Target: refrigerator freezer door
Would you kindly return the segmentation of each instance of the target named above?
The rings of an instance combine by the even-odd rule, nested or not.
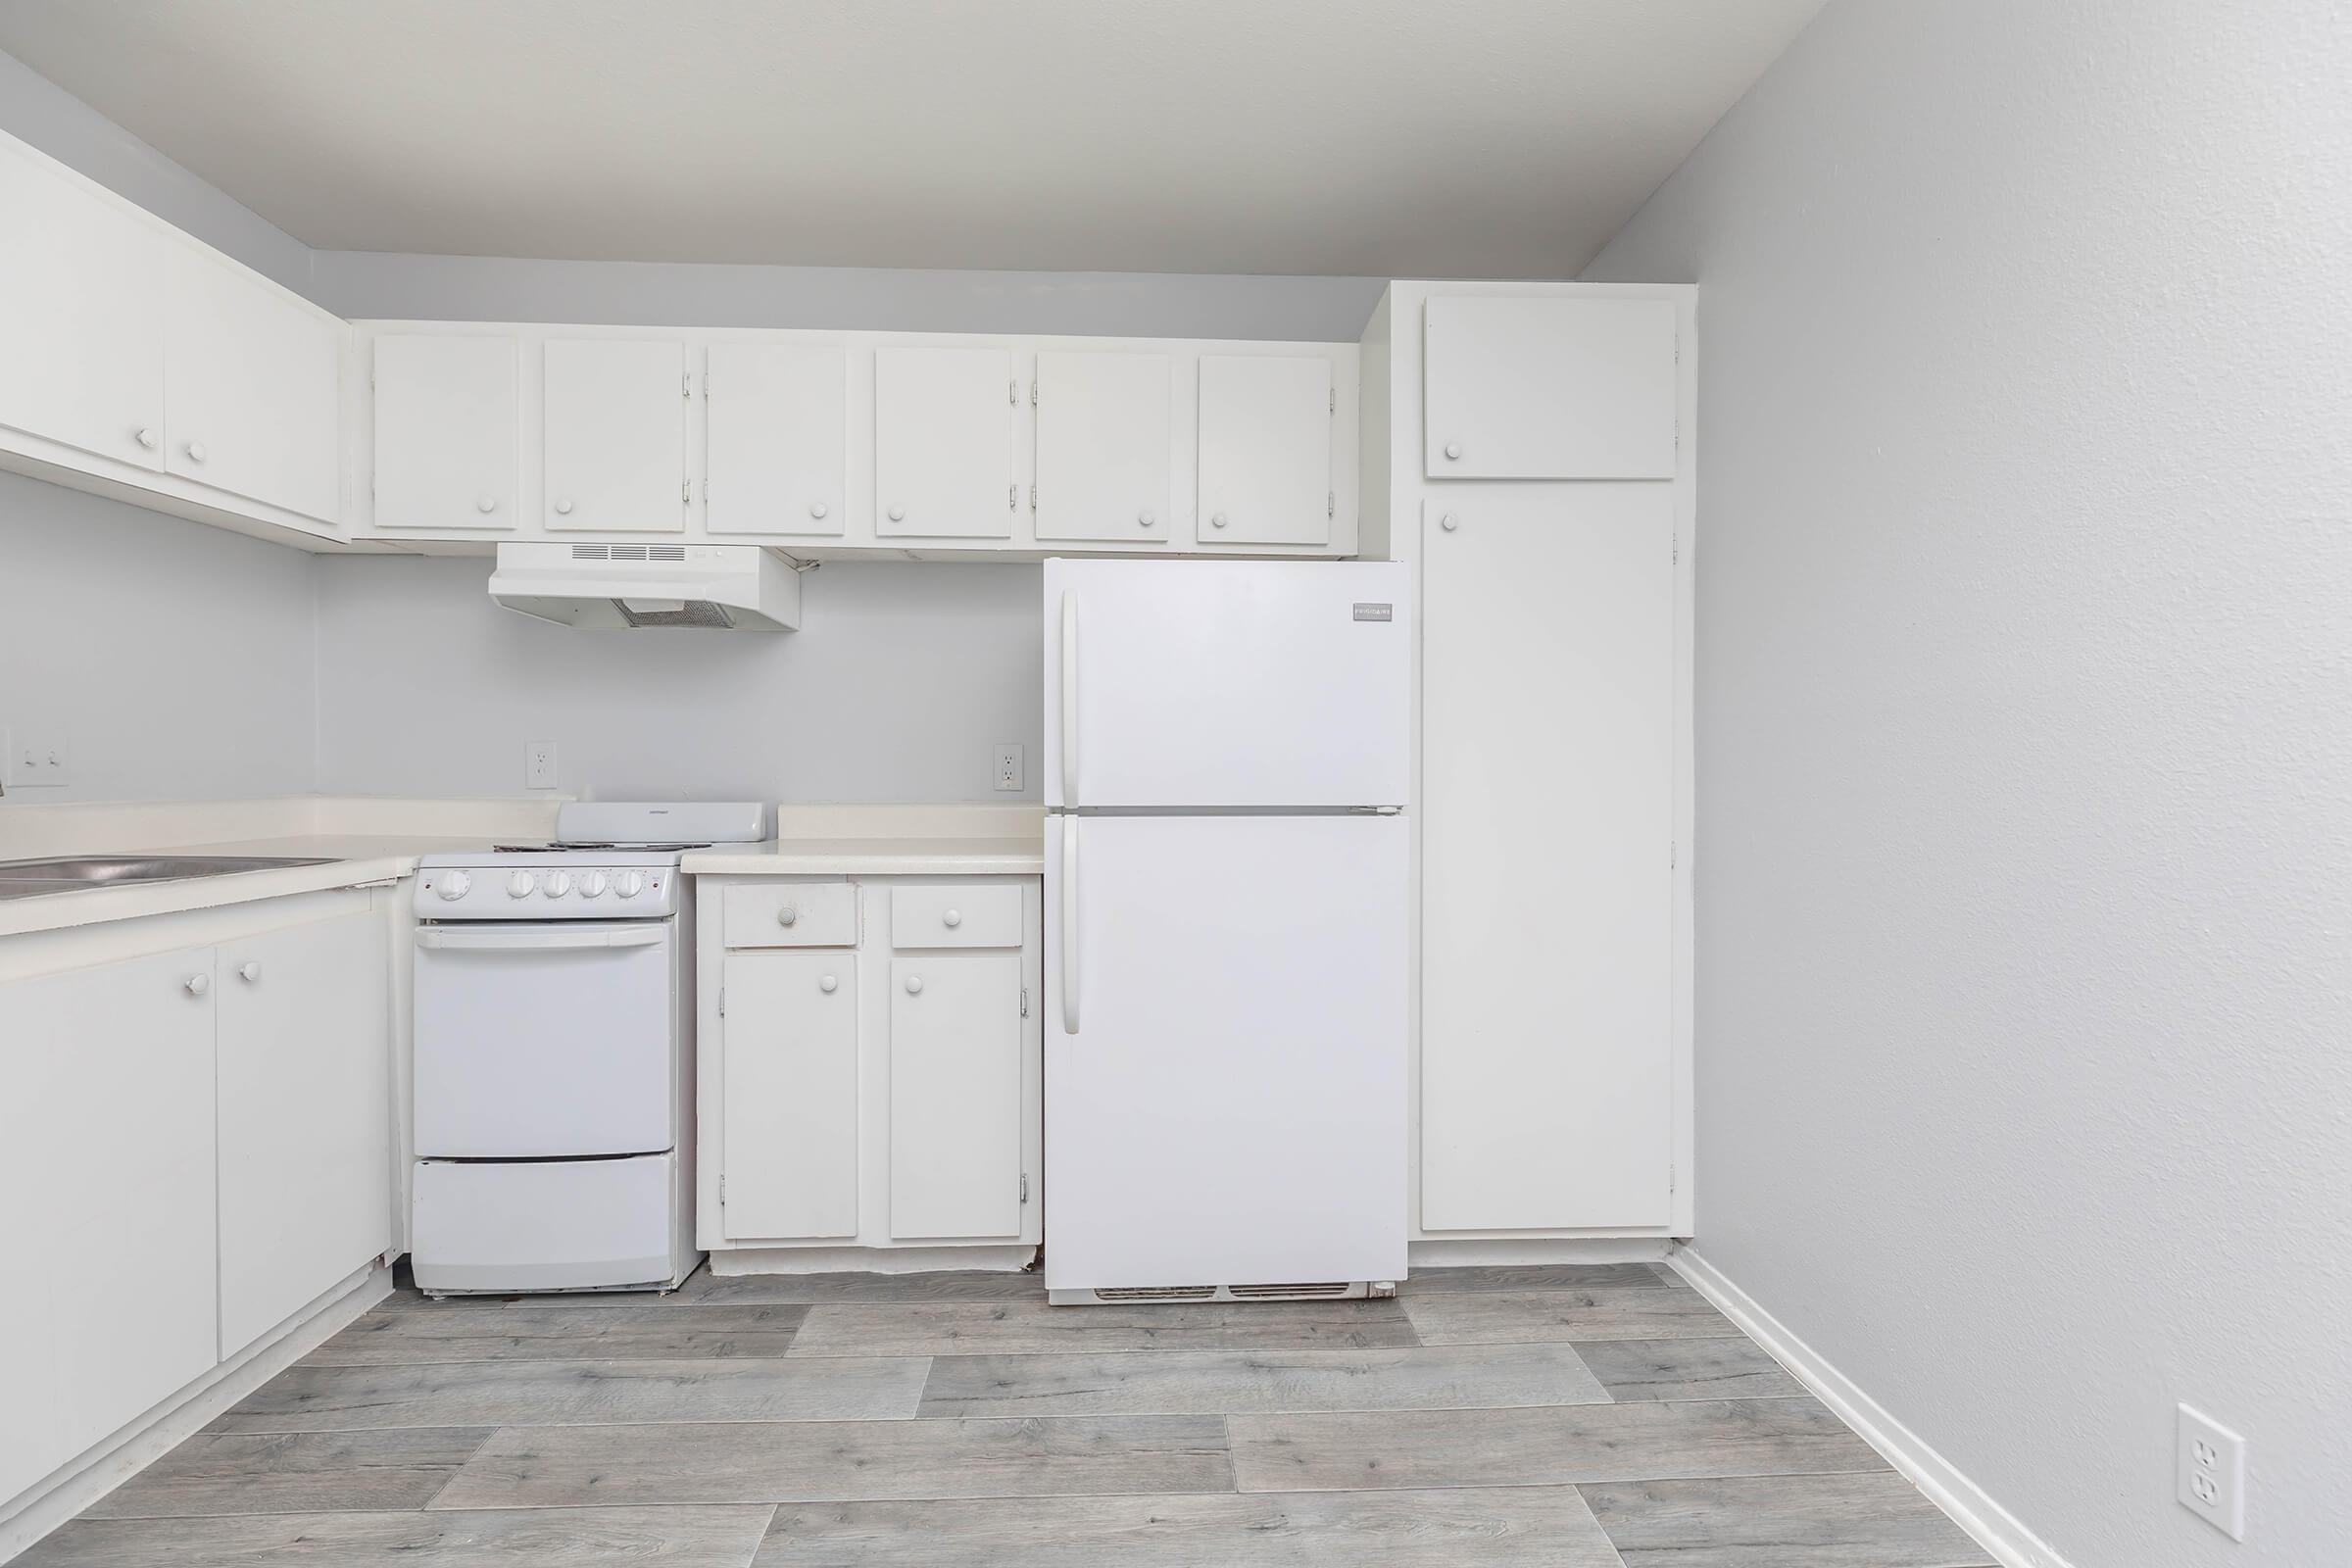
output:
[[[1045,788],[1048,807],[1100,808],[1401,806],[1408,795],[1411,583],[1407,566],[1392,563],[1050,561],[1045,567]]]
[[[1408,823],[1399,816],[1060,816],[1048,830],[1046,1281],[1053,1291],[1163,1286],[1307,1284],[1401,1279],[1406,1262],[1406,1083]],[[1078,874],[1065,885],[1071,838],[1077,839]]]

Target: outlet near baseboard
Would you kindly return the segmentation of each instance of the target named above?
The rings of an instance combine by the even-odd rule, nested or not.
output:
[[[2184,1403],[2178,1405],[2177,1469],[2177,1497],[2183,1506],[2236,1542],[2244,1540],[2245,1491],[2245,1439]]]

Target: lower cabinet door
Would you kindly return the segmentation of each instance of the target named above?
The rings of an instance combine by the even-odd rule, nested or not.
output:
[[[1006,1238],[1020,1234],[1022,1159],[1021,958],[1017,951],[897,957],[892,961],[890,1034],[890,1228],[894,1240]]]
[[[0,1299],[0,1497],[11,1495],[135,1419],[213,1367],[217,1361],[214,1176],[214,954],[210,948],[180,951],[0,986],[0,1233],[11,1266]]]
[[[381,915],[370,909],[224,944],[218,952],[218,1087],[220,1224],[220,1354],[233,1355],[390,1247],[390,1172],[388,945]]]
[[[748,1241],[855,1237],[858,1229],[858,966],[856,954],[838,951],[735,954],[725,958],[722,970],[722,1211],[725,1237]]]

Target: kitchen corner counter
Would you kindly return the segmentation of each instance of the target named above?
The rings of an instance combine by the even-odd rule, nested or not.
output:
[[[892,875],[1041,875],[1044,869],[1044,809],[1038,805],[783,805],[775,807],[776,838],[765,843],[715,847],[687,853],[680,868],[689,875],[887,876]]]
[[[298,835],[216,843],[184,844],[123,853],[315,858],[324,863],[165,881],[94,886],[0,903],[0,937],[219,907],[282,897],[396,880],[413,874],[421,855],[446,850],[480,849],[483,840],[443,837]]]

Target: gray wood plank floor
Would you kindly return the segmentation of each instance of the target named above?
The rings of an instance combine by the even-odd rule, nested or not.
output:
[[[1310,1568],[1370,1561],[1414,1568],[1473,1562],[1522,1568],[1981,1568],[1991,1560],[1670,1269],[1632,1263],[1424,1271],[1393,1301],[1050,1308],[1034,1276],[973,1273],[695,1279],[676,1295],[428,1301],[404,1290],[20,1558],[21,1568],[98,1568],[168,1563],[194,1568],[588,1568],[643,1562],[682,1568],[934,1568],[1020,1562],[1035,1568]]]

